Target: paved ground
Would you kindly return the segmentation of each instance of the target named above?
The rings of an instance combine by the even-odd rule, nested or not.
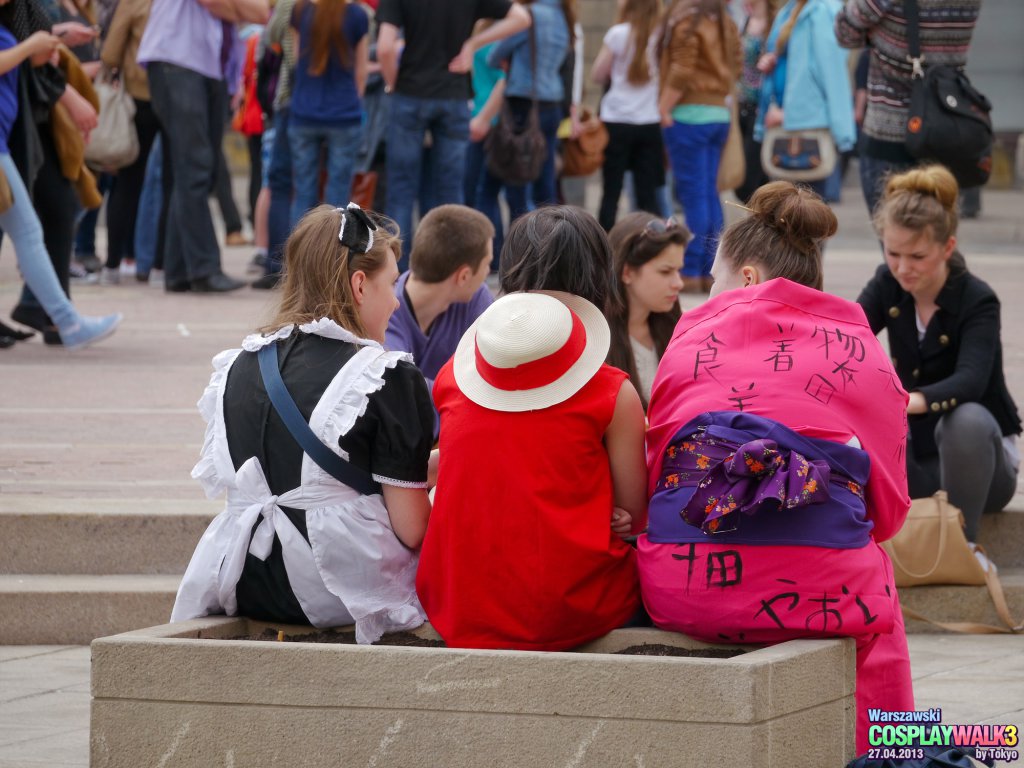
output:
[[[0,353],[0,505],[5,494],[44,494],[69,498],[128,498],[201,499],[201,491],[187,476],[201,443],[202,425],[193,407],[208,377],[210,357],[268,319],[268,295],[247,289],[227,296],[174,295],[130,282],[114,287],[74,286],[75,303],[86,313],[121,311],[127,316],[123,327],[111,340],[93,349],[71,354],[43,346],[39,339]],[[88,765],[89,649],[85,647],[0,647],[0,768],[83,766]],[[911,652],[919,707],[942,706],[946,722],[1024,723],[1024,638],[939,636],[911,636]],[[1008,378],[1017,403],[1024,405],[1024,280],[1024,192],[1003,192],[986,194],[983,218],[963,224],[960,238],[971,268],[994,286],[1003,298],[1003,337]],[[838,210],[842,229],[826,253],[827,289],[852,299],[877,266],[880,257],[857,190],[850,188]],[[0,307],[5,313],[16,301],[18,280],[12,251],[6,242],[0,257]],[[249,249],[225,250],[226,270],[241,276]],[[147,418],[160,414],[162,429],[147,428]],[[586,196],[593,209],[593,189]]]

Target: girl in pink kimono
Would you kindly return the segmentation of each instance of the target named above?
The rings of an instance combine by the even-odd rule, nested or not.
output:
[[[709,302],[683,316],[663,357],[653,387],[649,409],[648,458],[650,506],[648,532],[639,539],[639,563],[644,602],[656,626],[711,642],[774,643],[794,638],[850,636],[856,639],[857,750],[867,750],[867,707],[895,710],[913,709],[908,648],[890,562],[879,544],[900,529],[909,505],[905,477],[906,393],[858,305],[823,292],[821,245],[837,229],[836,217],[815,194],[784,181],[762,186],[750,200],[750,215],[724,232],[713,267],[714,284]]]

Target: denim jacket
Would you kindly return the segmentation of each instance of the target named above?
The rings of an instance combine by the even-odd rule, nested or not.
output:
[[[563,101],[564,88],[560,73],[560,69],[568,52],[570,36],[560,0],[537,0],[529,6],[533,16],[533,30],[537,43],[536,68],[537,75],[536,98],[541,101]],[[529,98],[533,95],[533,75],[530,48],[530,29],[509,37],[497,44],[488,57],[488,64],[495,67],[511,61],[506,86],[506,95]]]
[[[787,131],[828,127],[839,150],[845,151],[853,148],[856,138],[851,89],[846,61],[847,53],[839,47],[833,30],[835,17],[840,8],[839,0],[811,0],[803,9],[793,28],[784,57],[780,59],[774,76],[764,77],[759,111],[754,133],[755,139],[762,140],[764,132],[763,120],[768,108],[773,102],[782,106],[784,111],[783,126]],[[789,0],[776,17],[766,45],[766,50],[773,51],[780,31],[793,11],[795,0]]]

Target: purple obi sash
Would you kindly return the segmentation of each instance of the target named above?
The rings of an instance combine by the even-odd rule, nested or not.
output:
[[[801,545],[848,549],[867,545],[873,525],[867,518],[863,490],[870,473],[870,459],[865,451],[848,445],[801,436],[778,422],[751,414],[723,411],[701,414],[679,430],[664,451],[657,485],[650,503],[648,539],[657,543],[708,542],[719,543]]]

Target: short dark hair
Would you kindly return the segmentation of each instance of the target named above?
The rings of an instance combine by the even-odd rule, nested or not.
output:
[[[584,210],[572,206],[557,205],[542,207],[521,216],[512,223],[501,252],[499,279],[501,290],[506,293],[540,290],[562,291],[582,297],[607,313],[610,303],[617,306],[618,300],[613,291],[612,253],[607,236],[595,218]]]
[[[438,283],[444,281],[463,266],[468,266],[475,271],[487,254],[487,243],[492,241],[495,234],[494,226],[483,213],[462,205],[448,204],[435,207],[420,221],[415,233],[410,258],[410,268],[416,279],[426,283]]]

